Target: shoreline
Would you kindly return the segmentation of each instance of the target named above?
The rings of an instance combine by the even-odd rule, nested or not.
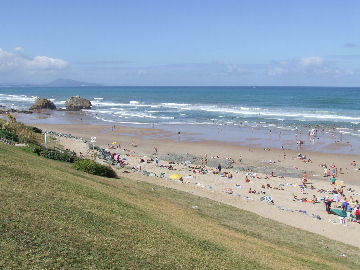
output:
[[[153,131],[162,130],[169,138],[177,141],[179,132],[181,140],[198,142],[201,141],[215,141],[218,143],[227,143],[244,147],[280,149],[284,148],[299,152],[319,152],[329,154],[336,154],[355,155],[360,152],[360,138],[346,134],[343,130],[339,130],[334,128],[320,128],[316,136],[310,136],[307,125],[300,127],[288,127],[284,129],[277,127],[270,126],[266,128],[261,127],[222,125],[186,124],[146,123],[148,124],[140,123],[136,124],[120,122],[121,123],[103,121],[95,118],[86,111],[72,112],[63,111],[57,112],[48,111],[40,113],[36,112],[30,115],[21,113],[17,114],[18,120],[30,125],[38,125],[49,124],[58,125],[85,124],[99,126],[115,125],[121,127],[148,130],[148,132],[143,132],[142,137],[149,139],[158,139],[159,132],[154,135]],[[300,140],[303,144],[297,144]]]

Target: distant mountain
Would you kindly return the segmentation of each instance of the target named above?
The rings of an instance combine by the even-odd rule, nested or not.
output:
[[[46,84],[42,85],[44,86],[51,87],[78,87],[95,86],[99,86],[99,85],[94,83],[82,82],[70,79],[58,79]]]
[[[70,79],[58,79],[46,84],[28,84],[4,83],[0,83],[0,87],[83,87],[102,86],[94,83],[82,82]]]

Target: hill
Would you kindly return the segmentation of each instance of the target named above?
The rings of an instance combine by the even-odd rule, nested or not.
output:
[[[95,83],[83,82],[70,79],[58,79],[45,84],[28,84],[4,83],[0,83],[0,87],[89,87],[102,86],[100,85]]]
[[[185,193],[157,186],[153,191],[151,185],[124,178],[116,179],[109,179],[82,173],[73,169],[71,164],[50,160],[27,153],[16,147],[6,145],[0,142],[0,235],[0,269],[270,269],[360,269],[359,249],[310,233],[293,228],[236,208]]]
[[[70,79],[58,79],[53,81],[43,85],[43,86],[50,87],[84,87],[95,86],[99,86],[99,85],[94,83],[82,82]]]

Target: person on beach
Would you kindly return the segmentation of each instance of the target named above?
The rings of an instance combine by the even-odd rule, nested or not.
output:
[[[316,195],[313,195],[312,203],[315,204],[317,201],[317,199]]]
[[[343,211],[347,211],[347,207],[349,203],[348,202],[346,197],[344,197],[343,201],[341,206]]]
[[[336,179],[334,175],[333,176],[331,179],[331,184],[334,185],[335,185],[336,181]]]
[[[360,211],[358,206],[356,209],[355,207],[354,214],[356,221],[359,221],[360,219]]]
[[[219,162],[217,169],[218,167],[218,170],[220,173],[222,168],[220,163]]]
[[[328,175],[328,169],[325,164],[324,168],[324,172],[323,177],[327,177]]]
[[[333,200],[329,199],[325,201],[326,211],[329,215],[330,213],[330,212],[332,201]]]
[[[333,197],[333,201],[336,208],[338,205],[336,204],[338,204],[340,197],[339,199],[339,195],[337,191],[334,191]]]
[[[360,208],[359,201],[357,199],[355,202],[355,207],[353,208]]]
[[[159,162],[159,160],[157,156],[155,159],[156,166],[158,166]]]

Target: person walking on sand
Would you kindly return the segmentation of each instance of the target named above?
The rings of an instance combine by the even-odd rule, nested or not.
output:
[[[360,220],[360,213],[358,205],[356,209],[355,207],[354,214],[355,218],[358,223]]]
[[[220,173],[222,168],[220,163],[219,162],[217,169],[218,167],[218,170]]]
[[[333,195],[333,202],[335,207],[336,207],[338,206],[339,198],[340,200],[339,195],[336,190]]]
[[[156,157],[155,160],[156,166],[158,166],[159,162],[158,157]]]

